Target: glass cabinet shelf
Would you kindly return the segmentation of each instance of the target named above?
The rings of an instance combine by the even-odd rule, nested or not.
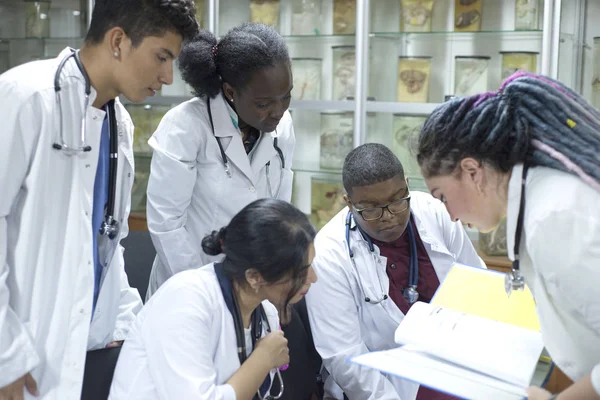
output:
[[[304,162],[294,162],[292,166],[293,171],[296,173],[322,174],[332,176],[341,176],[342,172],[342,169],[333,169],[321,168],[318,163]]]
[[[408,37],[415,37],[428,38],[442,36],[449,38],[463,38],[492,37],[504,40],[513,38],[514,39],[526,39],[534,37],[538,37],[541,38],[542,32],[541,30],[491,30],[487,31],[464,32],[456,31],[442,31],[420,32],[373,32],[369,33],[369,37],[377,37],[394,39]]]
[[[355,40],[355,34],[315,34],[313,35],[282,35],[283,38],[290,41],[295,40],[310,40],[314,39],[323,40],[346,39]]]
[[[66,47],[79,48],[82,42],[82,38],[17,38],[15,39],[0,39],[0,73],[21,64],[32,61],[44,59],[54,58]]]

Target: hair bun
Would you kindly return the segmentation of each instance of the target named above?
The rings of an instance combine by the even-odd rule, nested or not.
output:
[[[226,227],[222,227],[219,231],[213,231],[208,235],[203,238],[201,244],[204,252],[209,255],[218,255],[224,253],[223,240],[226,233]]]

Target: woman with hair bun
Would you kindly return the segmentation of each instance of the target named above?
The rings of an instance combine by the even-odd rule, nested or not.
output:
[[[151,296],[163,282],[178,272],[204,265],[219,258],[202,253],[200,242],[206,234],[227,224],[235,214],[252,201],[267,197],[290,201],[293,175],[291,170],[295,139],[291,117],[287,110],[291,100],[292,78],[290,59],[284,39],[273,29],[265,25],[248,23],[232,29],[219,42],[210,31],[202,30],[194,39],[184,43],[179,59],[179,65],[183,78],[194,90],[196,97],[179,105],[168,112],[149,141],[153,151],[147,194],[147,223],[157,254],[151,273],[147,297]]]
[[[282,379],[277,369],[298,360],[290,359],[287,341],[279,327],[278,309],[286,313],[289,305],[300,301],[317,279],[311,265],[314,255],[313,242],[316,232],[306,215],[288,203],[274,199],[262,199],[249,204],[236,215],[227,226],[206,236],[202,241],[203,250],[211,255],[224,254],[222,261],[179,273],[165,283],[143,308],[133,326],[120,354],[112,385],[110,399],[144,400],[161,399],[226,399],[249,400],[278,394],[282,389],[280,384]],[[285,385],[282,398],[293,398],[294,393]]]

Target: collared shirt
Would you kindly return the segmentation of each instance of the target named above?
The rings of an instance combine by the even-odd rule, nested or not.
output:
[[[373,243],[379,247],[382,256],[387,257],[387,265],[386,272],[390,280],[389,294],[395,304],[399,307],[403,314],[407,313],[411,306],[403,296],[403,291],[408,285],[410,272],[410,240],[407,230],[394,242],[387,243],[372,239]],[[414,229],[417,248],[418,266],[418,281],[417,290],[419,294],[419,301],[425,302],[429,303],[440,284],[439,280],[424,246],[417,229]],[[411,216],[411,221],[413,228],[415,225],[414,216]]]

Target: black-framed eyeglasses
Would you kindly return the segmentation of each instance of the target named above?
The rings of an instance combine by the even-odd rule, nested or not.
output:
[[[366,221],[372,221],[380,219],[383,215],[383,211],[387,209],[389,213],[393,215],[401,213],[405,211],[409,208],[411,195],[409,194],[405,197],[391,202],[386,205],[382,206],[359,209],[352,203],[355,209],[362,218]]]

